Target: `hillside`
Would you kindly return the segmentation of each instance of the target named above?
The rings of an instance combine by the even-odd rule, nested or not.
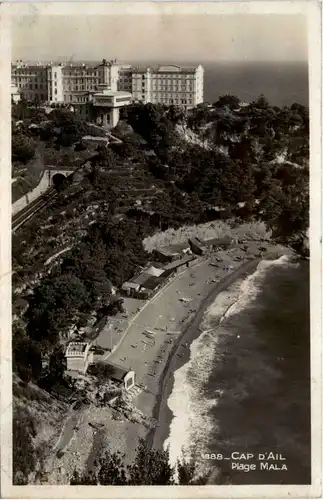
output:
[[[68,406],[50,395],[31,382],[27,386],[14,374],[13,383],[13,431],[14,461],[13,480],[14,484],[28,484],[26,483],[41,481],[41,471],[43,461],[57,440],[61,431],[61,426],[67,412]]]
[[[21,433],[21,420],[27,418],[35,422],[26,427],[31,449],[46,449],[45,443],[51,443],[57,434],[58,425],[67,409],[66,403],[56,403],[57,386],[70,388],[71,384],[64,373],[64,347],[70,334],[98,321],[98,311],[105,307],[116,307],[119,287],[149,260],[148,251],[157,246],[184,239],[193,234],[209,237],[228,232],[234,225],[243,224],[240,236],[250,231],[301,247],[303,234],[308,228],[309,167],[308,162],[308,109],[297,104],[283,108],[271,107],[264,97],[243,107],[235,96],[224,96],[213,106],[202,105],[186,114],[175,107],[134,104],[125,109],[120,123],[112,133],[122,141],[90,150],[80,140],[90,125],[66,110],[54,110],[50,123],[33,131],[33,142],[44,145],[43,158],[52,154],[62,157],[68,150],[73,163],[80,147],[89,160],[74,175],[52,204],[13,235],[12,246],[13,284],[13,368],[25,385],[24,389],[17,383],[14,403],[15,421]],[[22,141],[30,141],[27,117],[22,119],[18,135]],[[30,469],[22,470],[21,462],[17,458],[16,471],[22,471],[25,477],[35,468],[37,460],[30,460]],[[37,386],[45,389],[53,396],[42,396],[36,403]]]

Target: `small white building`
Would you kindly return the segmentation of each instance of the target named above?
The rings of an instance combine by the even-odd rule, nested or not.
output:
[[[111,379],[115,381],[118,385],[122,386],[126,391],[130,390],[135,384],[135,372],[131,369],[129,370],[113,363],[106,362],[111,369]]]
[[[17,86],[13,84],[11,84],[11,97],[12,103],[17,103],[21,100],[21,96],[19,91],[18,90]]]
[[[67,370],[80,372],[85,374],[89,365],[89,364],[93,363],[93,352],[90,351],[91,344],[83,342],[70,342],[66,350],[65,356],[67,363]]]
[[[132,296],[137,292],[139,292],[140,288],[140,284],[134,282],[128,281],[124,283],[123,283],[121,288],[124,293],[128,296]]]
[[[128,92],[120,91],[114,91],[107,89],[103,88],[101,92],[97,92],[93,94],[92,99],[92,105],[95,111],[96,122],[104,127],[109,127],[111,128],[116,126],[119,120],[120,112],[120,108],[127,106],[132,102],[132,94]]]

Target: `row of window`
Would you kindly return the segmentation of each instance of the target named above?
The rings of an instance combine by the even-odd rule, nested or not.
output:
[[[159,83],[158,85],[153,83],[150,87],[151,89],[158,90],[182,91],[193,91],[194,89],[193,85],[180,85],[180,86],[176,84],[174,85],[163,85]],[[140,90],[140,83],[139,85],[134,83],[133,88],[134,86],[134,89]],[[143,83],[142,82],[141,88],[144,89],[148,87]]]
[[[176,91],[174,92],[181,91],[185,91],[183,92],[189,91],[193,91],[193,86],[186,86],[188,87],[182,86],[171,86],[173,87],[162,85],[157,86],[153,85],[151,88],[156,91],[166,91],[164,90],[172,91]]]
[[[31,93],[31,94],[24,92],[23,95],[26,100],[30,100],[31,101],[35,99],[35,94]],[[48,100],[48,95],[46,94],[38,94],[37,97],[39,100],[44,102]]]
[[[188,99],[166,98],[159,98],[155,101],[164,104],[186,105],[192,105],[193,103],[192,99]],[[152,99],[153,101],[155,100],[153,99]]]
[[[143,74],[138,74],[132,73],[134,74],[132,75],[140,78],[140,75],[143,80],[148,76],[148,80],[149,78],[151,79],[166,80],[170,81],[175,79],[176,80],[181,79],[186,80],[190,80],[195,78],[195,74],[162,74],[164,75],[156,74],[147,74],[149,75]]]
[[[64,77],[76,78],[85,77],[97,77],[99,76],[99,72],[97,71],[87,72],[81,71],[83,72],[78,71],[72,72],[68,72],[64,71]]]
[[[64,84],[82,84],[91,82],[92,83],[96,83],[96,84],[100,83],[100,79],[91,77],[85,78],[76,77],[73,79],[67,78],[65,76],[63,80]]]
[[[64,100],[65,102],[69,101],[72,102],[84,103],[88,102],[88,97],[86,96],[74,96],[70,94],[71,95],[64,95]]]
[[[39,84],[33,84],[25,82],[17,82],[17,85],[18,89],[25,88],[27,88],[31,90],[45,90],[47,89],[47,85]]]

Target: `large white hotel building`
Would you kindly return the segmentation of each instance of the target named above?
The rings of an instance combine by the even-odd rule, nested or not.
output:
[[[19,94],[28,101],[36,101],[49,104],[62,103],[71,105],[85,116],[90,119],[95,107],[101,112],[104,106],[110,107],[109,114],[95,117],[103,120],[104,124],[113,125],[118,118],[119,108],[133,102],[172,104],[189,109],[203,102],[204,68],[200,65],[193,67],[182,67],[175,65],[141,68],[132,66],[128,64],[119,64],[114,60],[110,61],[104,60],[98,65],[74,64],[37,64],[31,65],[19,61],[12,65],[12,94]]]

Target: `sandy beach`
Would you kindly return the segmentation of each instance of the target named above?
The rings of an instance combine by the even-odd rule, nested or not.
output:
[[[267,242],[250,242],[246,245],[237,245],[229,250],[216,252],[208,258],[202,258],[194,265],[172,279],[161,291],[127,322],[126,331],[123,335],[116,350],[107,358],[113,362],[135,370],[137,383],[141,388],[140,392],[134,395],[133,404],[148,417],[155,419],[158,423],[150,432],[145,429],[139,433],[142,436],[146,435],[149,442],[154,448],[161,448],[167,436],[171,413],[167,406],[167,400],[172,388],[173,379],[172,374],[189,359],[189,345],[199,334],[198,327],[205,311],[220,292],[225,290],[238,280],[244,278],[253,272],[262,258],[274,258],[289,252],[286,248]],[[125,433],[126,457],[131,462],[138,438],[138,426],[128,426]],[[144,334],[145,328],[155,333],[153,343]],[[102,345],[104,332],[97,342]],[[184,302],[180,299],[190,299]]]
[[[95,343],[107,349],[113,343],[118,345],[112,353],[102,358],[135,371],[136,377],[136,388],[130,390],[129,398],[135,408],[151,422],[151,427],[120,417],[116,417],[111,408],[89,408],[85,411],[72,440],[63,457],[57,458],[51,463],[52,471],[49,475],[49,482],[66,481],[68,475],[75,469],[80,471],[91,468],[91,464],[107,445],[111,450],[124,452],[126,462],[132,462],[139,437],[144,437],[151,446],[161,449],[165,440],[168,436],[172,414],[167,405],[167,400],[172,389],[174,372],[189,360],[190,352],[190,343],[200,335],[199,326],[205,310],[210,306],[220,292],[224,291],[239,279],[243,279],[253,273],[261,259],[272,259],[291,252],[286,248],[264,240],[243,242],[229,249],[215,252],[207,257],[201,257],[190,267],[173,278],[150,300],[146,302],[135,299],[125,299],[126,314],[117,316],[108,326],[101,331]],[[99,436],[93,429],[93,424],[101,426]],[[146,328],[153,333],[149,338],[145,334]]]

